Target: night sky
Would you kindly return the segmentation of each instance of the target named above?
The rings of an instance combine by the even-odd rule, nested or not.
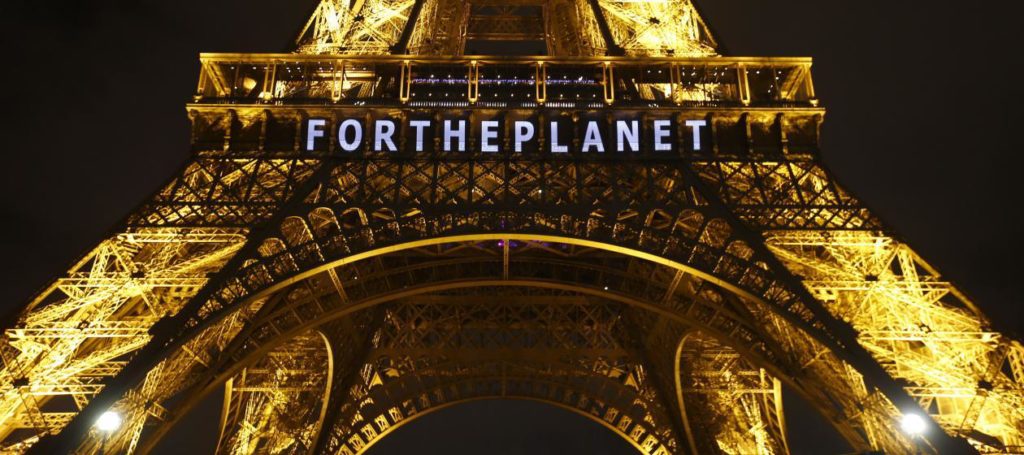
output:
[[[1021,2],[824,1],[696,0],[728,55],[814,57],[817,93],[828,110],[824,131],[824,159],[845,184],[949,279],[959,284],[1003,330],[1024,333],[1023,286],[1024,220],[1021,209],[1022,111]],[[316,0],[216,0],[55,2],[8,0],[0,2],[0,37],[8,50],[0,71],[2,106],[0,148],[6,170],[0,180],[0,251],[5,257],[0,278],[0,312],[19,307],[78,256],[102,239],[117,222],[166,180],[188,157],[188,125],[184,108],[197,82],[199,52],[285,52]],[[533,403],[482,402],[448,409],[401,429],[374,450],[374,455],[416,450],[420,453],[632,453],[630,447],[596,424],[557,409]],[[786,403],[795,410],[789,421],[795,453],[836,453],[844,449],[799,403]],[[216,436],[216,399],[171,437],[167,453],[206,453]]]

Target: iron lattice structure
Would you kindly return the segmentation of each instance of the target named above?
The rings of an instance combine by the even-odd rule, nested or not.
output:
[[[189,107],[194,155],[179,173],[125,220],[117,230],[25,306],[0,339],[0,434],[5,452],[145,453],[212,390],[225,389],[218,453],[362,453],[391,431],[431,411],[468,400],[502,397],[538,400],[576,411],[616,432],[644,453],[787,453],[782,385],[810,404],[858,451],[1018,452],[1024,449],[1024,350],[1020,342],[996,332],[980,310],[838,184],[819,161],[819,128],[825,114],[815,98],[808,58],[724,58],[690,1],[646,2],[582,1],[322,0],[301,33],[295,54],[204,54],[197,93]],[[670,118],[672,134],[690,149],[658,153],[645,133],[639,153],[589,153],[552,153],[542,131],[533,153],[481,153],[478,134],[470,134],[468,152],[443,152],[438,120],[424,154],[374,152],[368,140],[351,154],[329,133],[321,150],[307,150],[309,119],[449,119],[557,122],[576,130],[593,117]],[[464,56],[467,45],[487,40],[544,42],[547,57]],[[915,441],[899,431],[899,417],[906,412],[921,412],[940,428]],[[110,408],[123,415],[125,424],[107,436],[91,427],[98,414]],[[707,128],[692,138],[684,119],[703,119]],[[410,148],[412,139],[402,134],[398,147]]]

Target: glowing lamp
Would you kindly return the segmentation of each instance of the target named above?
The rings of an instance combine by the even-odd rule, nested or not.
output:
[[[927,422],[921,415],[914,413],[907,413],[902,416],[901,423],[901,428],[907,435],[915,436],[924,433],[927,428]]]
[[[250,77],[245,77],[242,82],[242,86],[246,91],[250,91],[254,89],[257,85],[257,81],[254,79]]]
[[[110,433],[117,430],[122,425],[122,418],[117,412],[111,411],[106,411],[98,418],[95,425],[97,429],[106,433]]]

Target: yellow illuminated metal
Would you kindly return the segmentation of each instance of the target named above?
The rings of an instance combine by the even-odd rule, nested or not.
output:
[[[984,315],[950,283],[945,281],[906,245],[884,234],[869,232],[772,232],[767,235],[767,245],[792,270],[804,278],[806,287],[833,312],[859,331],[859,340],[894,376],[908,381],[907,389],[946,431],[970,438],[977,432],[996,438],[1008,446],[1024,446],[1024,393],[1019,360],[1024,354],[1020,343],[990,329]],[[1010,371],[1001,370],[1005,364]]]
[[[218,299],[196,300],[195,326],[179,327],[186,334],[110,409],[124,419],[119,428],[85,435],[78,452],[147,453],[185,412],[216,388],[225,387],[219,453],[279,453],[325,440],[334,385],[350,380],[341,401],[349,410],[416,368],[396,362],[343,372],[334,360],[352,350],[320,330],[388,305],[430,295],[454,299],[472,289],[536,289],[638,309],[651,316],[645,341],[669,355],[626,368],[603,359],[573,359],[584,371],[638,396],[642,423],[626,415],[630,406],[593,404],[605,398],[565,388],[575,398],[526,396],[579,412],[614,431],[644,454],[669,455],[670,449],[745,454],[788,453],[780,388],[784,383],[821,407],[844,437],[862,448],[909,454],[918,435],[899,431],[903,410],[898,409],[819,334],[786,318],[767,296],[723,277],[721,269],[763,253],[751,269],[787,273],[812,296],[793,306],[815,303],[856,330],[858,342],[948,434],[966,439],[982,452],[1024,451],[1024,346],[994,329],[978,308],[906,245],[872,225],[869,214],[817,167],[811,154],[765,157],[754,154],[754,135],[773,135],[787,154],[791,136],[817,134],[820,117],[807,59],[718,57],[716,43],[691,1],[556,0],[518,5],[539,7],[549,55],[524,57],[465,56],[471,20],[499,26],[524,19],[508,12],[481,19],[477,5],[454,0],[322,0],[298,37],[294,54],[205,54],[191,113],[195,129],[224,133],[199,151],[182,175],[155,197],[169,203],[134,214],[142,220],[104,240],[24,307],[15,324],[0,337],[0,453],[19,453],[66,426],[152,338],[154,324],[181,311],[236,254],[248,265],[264,260],[295,273],[254,287],[251,295],[224,284]],[[657,251],[587,237],[591,227],[605,223],[622,233],[643,213],[633,193],[619,214],[596,211],[584,219],[563,211],[557,221],[544,218],[543,207],[521,206],[555,234],[497,231],[433,234],[333,256],[322,254],[320,242],[345,225],[357,237],[398,231],[401,219],[422,215],[425,207],[384,208],[369,215],[362,206],[378,203],[335,194],[335,207],[318,206],[304,216],[271,217],[290,202],[314,204],[343,176],[321,177],[312,193],[294,194],[321,162],[311,157],[254,159],[245,154],[262,153],[271,117],[333,116],[327,105],[376,93],[397,75],[397,113],[415,97],[414,75],[420,66],[455,66],[466,79],[466,102],[481,101],[481,73],[495,66],[522,69],[537,105],[556,102],[554,76],[580,66],[599,72],[604,106],[616,106],[624,95],[638,93],[639,101],[666,100],[662,108],[720,103],[701,111],[711,131],[724,121],[747,141],[749,160],[725,153],[683,164],[705,185],[723,184],[701,195],[682,174],[649,172],[643,185],[608,192],[665,188],[665,198],[692,191],[692,207],[677,216],[652,212],[636,234],[643,241],[660,227],[680,236]],[[546,244],[610,253],[629,260],[620,273],[667,290],[649,294],[594,283],[512,278],[513,240],[554,256],[564,268],[588,263]],[[483,280],[452,276],[446,281],[357,294],[340,271],[402,254],[420,254],[442,267],[500,258],[498,275]],[[471,399],[421,395],[380,404],[377,414],[348,413],[351,428],[337,453],[362,453],[393,430],[430,412]],[[420,195],[401,178],[377,168],[357,179],[394,183],[392,188],[420,204],[444,190],[455,194],[472,178],[455,171]],[[696,267],[665,252],[691,240],[715,257]],[[678,293],[693,301],[718,299],[711,314],[696,315],[666,306]],[[761,218],[744,212],[779,194],[793,196]],[[707,219],[697,211],[717,203],[740,220]],[[771,358],[733,337],[738,333],[769,341]],[[236,133],[255,132],[252,148],[232,156]],[[287,328],[265,339],[249,331],[277,321]],[[729,312],[746,316],[726,331],[711,323]],[[638,69],[667,70],[665,80],[637,81]],[[491,169],[483,187],[500,187],[513,178]],[[343,306],[328,310],[314,286],[322,286]],[[545,181],[526,191],[529,198],[553,197]],[[531,183],[544,179],[540,164],[518,174]],[[438,252],[446,244],[477,255],[447,257]],[[728,245],[715,244],[743,228],[753,234]],[[324,311],[317,319],[301,320],[297,314],[312,307]],[[295,247],[312,251],[313,262],[296,261]],[[712,447],[701,446],[700,431],[713,433]],[[282,103],[304,99],[301,115]],[[252,259],[237,252],[255,238]],[[602,184],[600,169],[580,184]],[[789,230],[773,225],[787,221],[806,223]],[[270,218],[269,235],[252,229]],[[368,333],[358,336],[371,346],[381,339]],[[591,321],[590,335],[608,327]],[[224,301],[236,305],[219,319]],[[706,284],[723,293],[698,293]],[[724,201],[734,192],[749,199]],[[655,420],[662,410],[673,422]],[[501,241],[500,252],[483,247]],[[517,296],[525,306],[535,296]]]

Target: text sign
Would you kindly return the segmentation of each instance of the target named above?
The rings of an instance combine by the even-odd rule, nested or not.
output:
[[[410,115],[399,118],[369,116],[337,119],[315,118],[306,119],[303,126],[303,150],[311,152],[361,153],[365,152],[413,154],[438,152],[453,153],[509,154],[518,153],[570,153],[597,154],[666,153],[688,151],[702,151],[708,131],[707,120],[676,117],[655,118],[636,115],[580,114],[515,117],[500,115],[489,118],[474,116],[443,118],[427,115],[421,117]]]

